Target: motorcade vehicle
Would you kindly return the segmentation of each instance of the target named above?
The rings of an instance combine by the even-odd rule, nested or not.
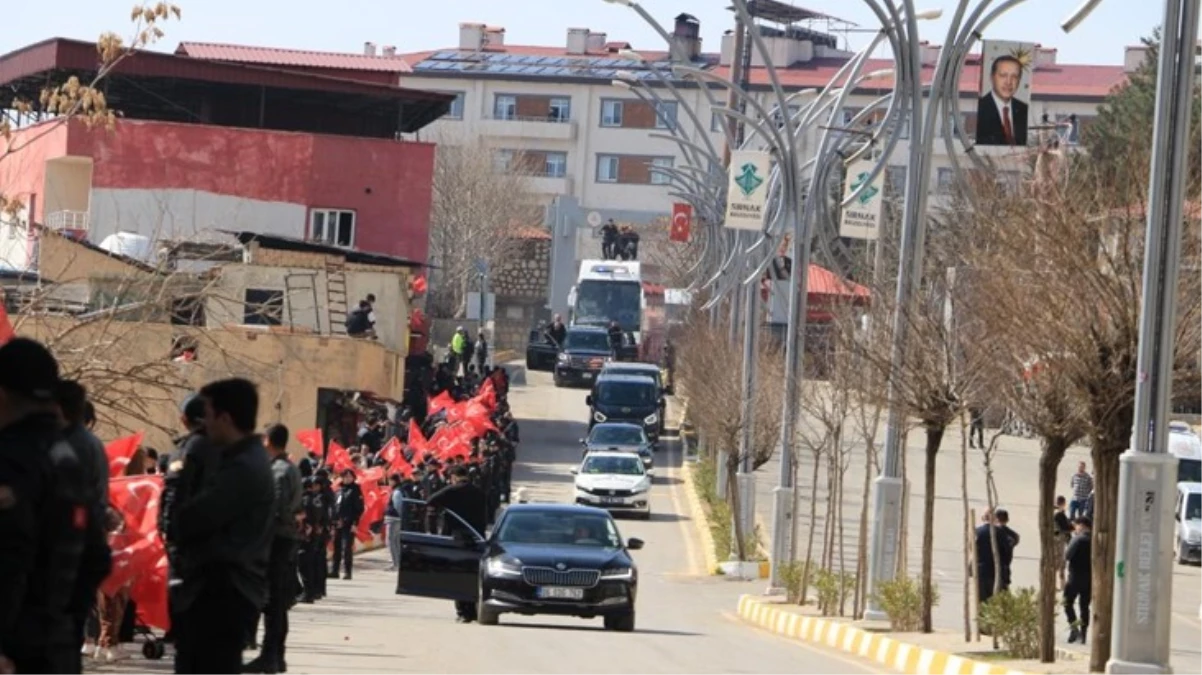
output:
[[[575,477],[576,503],[601,508],[615,512],[632,514],[647,521],[651,517],[650,496],[653,475],[635,454],[605,451],[588,453],[578,468],[570,470]]]
[[[610,512],[581,505],[532,503],[508,505],[487,538],[465,525],[454,531],[471,533],[452,536],[406,531],[401,534],[402,552],[396,589],[398,594],[476,603],[477,621],[484,626],[497,625],[502,614],[575,616],[587,619],[602,617],[606,629],[627,632],[635,630],[638,571],[630,552],[643,548],[643,541],[633,538],[624,541]]]
[[[1187,423],[1174,421],[1170,423],[1168,439],[1168,452],[1178,458],[1178,482],[1202,482],[1202,440]]]
[[[654,447],[658,444],[660,432],[660,411],[665,403],[654,380],[644,376],[618,375],[603,375],[597,379],[592,391],[585,401],[589,408],[589,429],[599,423],[621,421],[641,425]]]
[[[601,375],[628,375],[649,377],[655,380],[661,401],[659,412],[660,424],[660,434],[662,435],[666,428],[665,422],[666,414],[666,395],[670,393],[665,386],[664,373],[658,365],[638,362],[609,362],[602,368]]]
[[[1177,488],[1177,495],[1175,507],[1175,527],[1174,550],[1175,558],[1178,564],[1184,564],[1188,562],[1202,562],[1202,482],[1179,482]]]
[[[526,365],[528,371],[550,371],[554,369],[560,349],[542,329],[532,329],[529,334],[526,350]]]
[[[626,337],[625,344],[617,355],[617,360],[658,363],[661,359],[666,333],[665,291],[662,287],[643,281],[641,263],[637,261],[581,260],[579,268],[577,282],[570,290],[568,298],[570,325],[608,326],[612,321],[617,321]]]
[[[588,385],[592,385],[611,356],[607,331],[603,328],[590,326],[569,326],[567,330],[565,340],[558,354],[553,373],[553,380],[556,387]]]
[[[638,455],[643,463],[645,469],[653,469],[654,462],[653,447],[642,426],[627,422],[606,422],[594,425],[587,437],[580,440],[584,448],[583,456],[595,452],[624,452]]]

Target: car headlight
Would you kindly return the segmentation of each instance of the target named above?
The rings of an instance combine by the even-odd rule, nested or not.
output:
[[[603,570],[601,576],[601,578],[609,580],[628,580],[634,578],[634,572],[633,568],[625,567],[616,567]]]
[[[559,353],[557,356],[557,360],[562,363],[566,363],[570,361],[570,356],[566,353]]]
[[[1202,532],[1195,531],[1187,532],[1187,542],[1191,544],[1196,544],[1202,541]]]
[[[605,415],[599,412],[594,412],[593,417],[594,421],[599,422],[604,422],[608,419]]]
[[[510,557],[500,556],[489,559],[487,566],[487,573],[491,576],[497,577],[506,576],[519,576],[522,574],[520,561]]]
[[[653,413],[644,419],[644,423],[648,425],[653,425],[659,422],[658,413]]]
[[[636,486],[632,488],[632,492],[636,494],[644,493],[650,489],[650,483],[643,483]]]

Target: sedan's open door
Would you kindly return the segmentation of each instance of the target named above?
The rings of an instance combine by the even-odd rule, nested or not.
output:
[[[455,537],[411,531],[401,531],[401,556],[396,590],[397,594],[465,601],[476,601],[481,558],[485,546],[483,536],[468,525],[453,512],[445,511],[444,518],[458,520]],[[405,499],[405,508],[425,509],[425,502]]]

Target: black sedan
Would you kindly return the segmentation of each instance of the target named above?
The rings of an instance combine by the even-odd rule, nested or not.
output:
[[[478,621],[483,625],[496,625],[502,613],[564,615],[589,619],[602,616],[606,630],[634,631],[638,573],[629,551],[641,549],[644,542],[634,538],[624,542],[611,515],[603,510],[584,506],[557,504],[515,504],[505,509],[489,537],[451,537],[414,532],[402,532],[402,553],[396,593],[476,603]]]

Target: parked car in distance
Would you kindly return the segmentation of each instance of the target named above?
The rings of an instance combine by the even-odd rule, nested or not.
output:
[[[607,332],[604,328],[593,326],[570,326],[554,366],[554,383],[557,388],[572,385],[592,385],[611,355]]]
[[[654,461],[652,444],[641,425],[624,422],[607,422],[594,425],[587,438],[581,439],[585,456],[594,452],[619,452],[637,454],[642,461],[645,469],[652,469]]]
[[[650,363],[634,362],[609,362],[603,368],[600,375],[625,375],[649,377],[655,381],[660,399],[659,417],[660,421],[659,433],[663,436],[666,426],[666,400],[665,396],[669,393],[664,385],[664,375],[659,366]]]
[[[1183,422],[1174,421],[1170,423],[1168,439],[1168,452],[1178,459],[1177,482],[1202,482],[1202,440],[1189,425]]]
[[[638,580],[637,567],[629,552],[643,548],[641,539],[623,540],[611,515],[604,510],[568,504],[512,504],[504,510],[489,537],[451,537],[415,532],[402,532],[402,554],[396,591],[400,594],[476,603],[478,621],[482,626],[497,625],[501,613],[574,616],[589,619],[602,616],[606,630],[634,631]]]
[[[650,495],[653,473],[645,468],[640,458],[630,452],[592,452],[586,455],[579,468],[572,468],[571,473],[575,475],[576,503],[601,508],[615,512],[630,513],[647,521],[651,516]]]
[[[1177,497],[1175,507],[1175,526],[1174,551],[1176,560],[1180,565],[1192,561],[1202,562],[1202,482],[1179,482],[1177,489]]]
[[[559,348],[542,330],[532,329],[529,334],[526,352],[526,364],[527,370],[536,371],[549,371],[554,369]]]
[[[624,375],[604,375],[599,377],[591,393],[585,400],[589,408],[589,428],[604,422],[628,422],[641,426],[654,447],[658,442],[660,431],[660,412],[663,400],[655,381],[648,377]]]

